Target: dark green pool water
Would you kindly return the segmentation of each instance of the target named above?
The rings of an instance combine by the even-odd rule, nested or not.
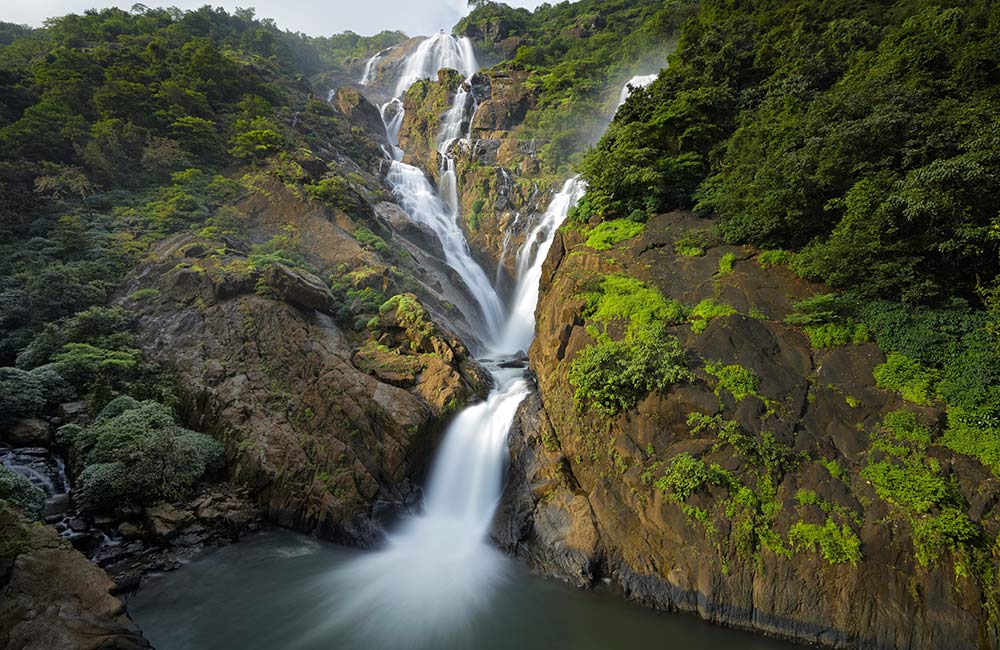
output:
[[[371,607],[361,613],[350,607],[354,594],[338,577],[345,568],[365,559],[360,552],[284,531],[263,533],[205,556],[179,570],[147,579],[140,590],[128,599],[128,609],[157,650],[310,650],[424,648],[433,649],[603,650],[647,648],[675,648],[679,650],[792,650],[797,646],[708,625],[690,616],[657,612],[632,605],[611,594],[580,591],[569,586],[530,575],[523,568],[498,553],[496,559],[502,563],[501,577],[482,598],[456,607],[453,625],[426,634],[419,620],[398,617],[388,608]],[[428,599],[444,583],[455,577],[444,574],[432,578],[427,585]]]

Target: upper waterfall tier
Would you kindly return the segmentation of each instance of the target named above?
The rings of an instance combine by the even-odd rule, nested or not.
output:
[[[460,38],[450,34],[441,33],[423,41],[414,53],[407,58],[404,69],[395,89],[395,97],[401,97],[417,80],[433,78],[439,70],[448,68],[457,70],[467,78],[477,72],[479,67],[470,39],[466,37]]]

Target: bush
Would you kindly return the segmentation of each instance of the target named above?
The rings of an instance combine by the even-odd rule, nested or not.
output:
[[[710,298],[702,301],[692,309],[688,315],[688,319],[691,321],[692,329],[695,333],[701,333],[707,328],[710,321],[716,318],[732,315],[738,313],[735,308]]]
[[[788,251],[779,249],[760,250],[756,259],[760,266],[765,269],[773,266],[784,265],[788,265],[794,257],[794,254]]]
[[[692,456],[686,452],[682,452],[673,457],[667,464],[663,475],[654,481],[654,487],[664,494],[670,496],[676,500],[683,501],[703,486],[710,484],[720,484],[721,477],[701,460]]]
[[[574,396],[578,403],[591,402],[598,411],[609,415],[614,415],[634,407],[642,397],[653,390],[664,390],[677,383],[691,380],[692,376],[686,365],[683,350],[675,338],[666,334],[661,325],[641,336],[628,336],[621,341],[605,340],[583,349],[570,364],[569,380],[575,389]]]
[[[609,250],[619,243],[638,236],[645,230],[645,224],[625,219],[619,219],[603,222],[594,228],[590,233],[586,242],[587,246],[600,251]]]
[[[878,366],[872,371],[877,384],[881,388],[900,393],[905,400],[921,405],[930,405],[934,395],[934,386],[937,379],[937,373],[921,366],[918,362],[898,353],[890,353],[886,362]]]
[[[798,552],[819,550],[823,558],[830,564],[836,564],[849,563],[855,566],[862,557],[860,549],[861,543],[857,536],[850,527],[846,525],[838,526],[831,518],[827,518],[826,522],[822,525],[800,522],[795,523],[789,530],[789,541],[792,547]]]
[[[631,329],[637,331],[650,327],[682,322],[684,318],[684,310],[682,305],[676,301],[665,298],[662,293],[634,278],[620,275],[609,275],[602,279],[597,291],[586,294],[587,304],[584,311],[586,316],[599,323],[628,322]]]
[[[751,395],[757,395],[759,384],[759,379],[753,371],[738,365],[727,365],[717,362],[709,362],[705,368],[707,373],[716,377],[718,381],[716,392],[720,389],[725,389],[733,395],[734,399],[738,402]]]
[[[0,498],[10,501],[19,507],[30,517],[36,519],[41,516],[45,504],[46,496],[44,492],[33,484],[25,477],[4,466],[0,465]]]
[[[75,393],[59,373],[51,366],[43,366],[29,371],[8,367],[0,367],[0,423],[10,422],[19,418],[33,417],[42,413],[49,406],[72,398]]]
[[[966,513],[959,509],[950,507],[942,510],[940,515],[917,520],[913,524],[913,539],[916,557],[921,566],[928,566],[937,562],[943,553],[963,548],[979,536],[979,530]]]
[[[822,349],[837,347],[851,343],[862,343],[869,340],[869,333],[867,327],[862,324],[853,325],[842,323],[828,323],[818,326],[806,327],[806,331],[810,339],[810,343],[813,348]]]
[[[725,276],[731,274],[733,270],[733,265],[735,261],[736,257],[735,253],[730,252],[723,255],[723,256],[720,260],[718,274],[720,276]]]
[[[183,497],[199,479],[221,469],[224,457],[224,449],[221,444],[208,436],[185,429],[177,425],[172,411],[164,405],[150,401],[138,403],[130,398],[119,398],[109,404],[94,423],[74,437],[74,449],[84,460],[85,466],[78,479],[80,500],[87,508],[98,509],[124,503],[146,503]]]

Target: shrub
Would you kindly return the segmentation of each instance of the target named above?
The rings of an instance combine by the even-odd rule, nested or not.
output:
[[[838,526],[830,517],[823,525],[807,523],[799,521],[792,526],[789,531],[789,542],[794,549],[799,552],[819,550],[823,558],[830,564],[837,564],[848,563],[855,565],[862,557],[860,549],[861,543],[857,536],[850,527],[846,525]]]
[[[730,252],[725,254],[720,260],[718,275],[721,276],[725,276],[731,274],[733,270],[733,265],[735,261],[736,257],[735,253]]]
[[[122,503],[146,503],[183,497],[199,479],[221,469],[225,451],[221,444],[208,436],[185,429],[177,425],[172,411],[164,405],[149,401],[137,403],[129,398],[119,398],[109,404],[94,423],[74,437],[74,448],[85,464],[78,480],[80,501],[87,507],[99,509]]]
[[[584,314],[591,319],[603,324],[626,321],[634,332],[653,326],[661,326],[665,323],[678,323],[684,319],[684,310],[682,305],[676,301],[665,298],[662,293],[632,277],[617,275],[610,275],[603,278],[597,291],[586,294],[587,302]]]
[[[581,351],[571,363],[569,378],[578,404],[591,400],[599,411],[612,415],[631,408],[650,390],[663,390],[674,384],[692,379],[691,373],[687,370],[683,351],[676,339],[666,333],[665,323],[683,320],[683,307],[675,301],[666,299],[660,292],[631,277],[613,275],[602,278],[597,290],[586,294],[587,304],[584,311],[589,318],[605,326],[605,332],[592,330],[597,342]],[[622,340],[612,340],[606,332],[609,323],[628,323]]]
[[[732,315],[738,313],[734,308],[723,303],[718,302],[711,297],[702,301],[691,310],[688,317],[692,324],[692,330],[696,333],[701,333],[706,329],[710,321],[716,318]]]
[[[862,343],[869,340],[868,328],[864,324],[851,325],[844,323],[827,323],[822,325],[805,328],[810,339],[810,343],[813,348],[820,349],[837,347],[851,343]]]
[[[591,402],[597,410],[608,415],[614,415],[635,406],[642,397],[653,390],[664,390],[677,383],[690,380],[692,376],[686,365],[683,350],[675,338],[666,334],[661,325],[640,336],[633,335],[619,341],[603,340],[582,350],[571,363],[569,380],[575,389],[574,396],[578,403]]]
[[[906,400],[921,405],[930,405],[934,395],[934,385],[937,379],[937,372],[922,367],[920,363],[899,353],[890,353],[886,362],[876,367],[873,372],[874,377],[878,386],[884,389],[897,392]]]
[[[0,423],[13,421],[18,418],[31,417],[41,414],[50,405],[72,398],[74,392],[60,374],[51,366],[43,366],[29,371],[16,368],[0,367]]]
[[[756,258],[762,268],[766,269],[772,266],[783,265],[787,265],[792,261],[794,254],[788,251],[779,249],[772,249],[768,250],[760,250]]]
[[[738,402],[749,396],[757,394],[759,379],[753,371],[736,364],[728,366],[718,362],[709,362],[705,368],[707,373],[716,377],[718,381],[716,392],[720,389],[725,389],[733,395],[734,399]]]
[[[785,322],[790,325],[809,326],[819,326],[825,324],[845,321],[852,308],[850,300],[838,293],[828,293],[810,297],[793,305],[794,313],[786,317]]]
[[[638,236],[645,230],[645,224],[625,219],[618,219],[602,222],[591,231],[585,244],[596,250],[609,250],[619,243]]]
[[[22,509],[27,516],[37,519],[41,516],[45,504],[46,494],[25,477],[0,464],[0,499],[8,500]]]
[[[878,496],[884,500],[919,514],[925,513],[940,504],[950,501],[953,497],[951,487],[941,475],[935,461],[931,459],[924,462],[918,459],[909,459],[901,465],[886,460],[870,464],[862,470],[862,477],[870,481]]]
[[[686,452],[678,454],[668,461],[663,475],[654,481],[654,487],[664,494],[678,501],[683,501],[703,486],[708,485],[720,485],[726,483],[726,476],[718,469],[708,466],[700,459],[694,457]]]
[[[322,179],[314,183],[303,186],[306,193],[310,199],[330,204],[336,207],[341,207],[350,188],[349,184],[345,178],[338,176],[330,176]]]
[[[950,507],[943,509],[940,515],[917,520],[913,524],[913,539],[916,558],[923,567],[937,562],[943,553],[960,549],[978,537],[979,530],[966,513],[956,508]]]

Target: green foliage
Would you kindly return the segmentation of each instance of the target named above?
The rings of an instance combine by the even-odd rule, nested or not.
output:
[[[1000,106],[989,70],[1000,60],[996,7],[986,0],[939,4],[916,2],[887,9],[878,3],[820,2],[816,0],[749,4],[708,0],[683,28],[679,46],[668,67],[650,87],[631,95],[604,136],[580,165],[592,200],[603,211],[625,214],[637,208],[654,212],[689,206],[721,215],[720,231],[729,242],[801,251],[791,263],[799,274],[867,295],[900,296],[909,303],[951,295],[968,295],[981,283],[991,284],[999,268],[994,208],[1000,197],[1000,162],[993,120]]]
[[[602,222],[591,231],[586,241],[586,245],[597,250],[609,250],[619,243],[638,236],[645,230],[645,224],[623,219]]]
[[[716,392],[722,389],[727,390],[734,398],[738,402],[751,395],[756,396],[759,385],[759,379],[753,371],[737,364],[727,365],[717,362],[708,362],[705,368],[707,373],[717,378],[718,382]]]
[[[718,274],[720,276],[725,276],[731,274],[733,270],[733,264],[736,258],[735,253],[730,252],[723,255],[723,256],[720,260]]]
[[[766,269],[775,266],[786,266],[790,264],[795,255],[789,251],[778,249],[760,250],[756,259],[762,268]]]
[[[733,307],[717,301],[711,298],[707,298],[699,303],[689,312],[688,317],[692,325],[692,330],[696,333],[701,333],[707,328],[710,321],[716,318],[728,316],[738,313]]]
[[[317,181],[316,183],[305,185],[304,188],[308,196],[313,200],[320,201],[338,207],[343,208],[347,194],[351,189],[346,179],[340,176],[330,176]]]
[[[648,286],[633,277],[618,275],[609,275],[602,278],[597,289],[586,294],[587,302],[584,312],[588,318],[604,325],[617,322],[627,322],[630,329],[635,332],[661,324],[675,324],[684,320],[684,308],[678,302],[668,299],[656,289]]]
[[[596,290],[587,294],[586,317],[605,327],[603,332],[595,331],[597,342],[581,351],[571,363],[569,378],[575,389],[575,399],[579,405],[591,401],[600,412],[612,415],[631,408],[651,390],[664,390],[674,384],[691,379],[692,375],[687,369],[683,350],[675,338],[667,334],[665,324],[683,320],[683,310],[680,304],[666,298],[658,291],[631,277],[613,275],[602,278]],[[619,340],[613,340],[607,333],[610,324],[625,325],[625,336]]]
[[[27,371],[16,368],[0,367],[0,424],[8,423],[19,418],[32,417],[42,414],[47,407],[74,397],[75,392],[54,366],[43,366]]]
[[[171,408],[155,402],[138,402],[129,398],[121,398],[108,404],[94,423],[74,437],[74,451],[84,462],[78,478],[80,500],[89,508],[100,509],[123,503],[146,504],[161,500],[171,500],[184,497],[198,480],[221,469],[225,450],[221,444],[209,437],[178,426]]]
[[[826,521],[823,525],[801,522],[797,522],[789,529],[789,542],[794,549],[799,552],[818,551],[829,564],[840,564],[849,563],[855,566],[862,558],[860,539],[847,524],[839,526],[829,517]]]
[[[913,537],[916,557],[921,566],[928,566],[936,563],[945,552],[964,548],[979,536],[979,530],[964,511],[957,508],[948,507],[943,509],[939,515],[918,520],[913,523]]]
[[[937,377],[937,373],[922,366],[916,361],[898,353],[890,353],[885,363],[876,367],[873,372],[877,385],[882,388],[900,393],[905,400],[922,405],[929,405],[935,394],[934,387]]]
[[[0,499],[9,501],[21,509],[30,518],[37,519],[41,516],[45,503],[46,495],[41,489],[37,487],[27,478],[0,464]]]
[[[682,451],[667,462],[663,475],[654,481],[654,487],[659,491],[677,501],[684,501],[694,493],[703,487],[709,485],[724,485],[727,481],[727,476],[720,468],[707,466],[702,460],[694,457],[687,453]]]
[[[631,335],[621,340],[604,340],[583,349],[572,362],[568,379],[575,389],[574,397],[579,404],[590,403],[603,414],[614,415],[631,408],[651,390],[665,390],[675,384],[690,380],[692,376],[686,365],[684,352],[675,338],[666,334],[662,326],[637,335]]]
[[[859,344],[869,340],[868,328],[864,324],[827,323],[817,326],[806,327],[812,348],[821,349],[837,347],[852,343]]]

